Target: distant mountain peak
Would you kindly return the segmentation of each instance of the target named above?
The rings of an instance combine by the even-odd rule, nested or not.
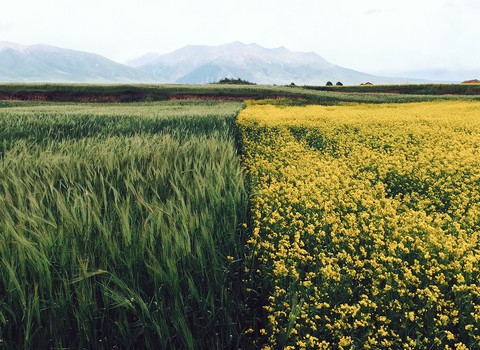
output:
[[[0,51],[4,50],[9,49],[17,51],[22,51],[26,50],[27,46],[15,43],[4,41],[0,41]]]
[[[407,81],[406,79],[384,78],[338,66],[329,62],[314,52],[293,52],[283,46],[275,48],[266,48],[254,43],[247,44],[240,41],[235,41],[224,45],[211,46],[203,45],[189,45],[167,54],[159,55],[153,59],[145,61],[144,65],[134,65],[160,81],[174,83],[205,83],[216,82],[224,78],[241,79],[260,84],[289,84],[293,82],[300,85],[324,85],[328,81],[335,81],[347,84],[359,84],[367,81],[371,81],[377,84],[394,83],[402,83]]]
[[[229,44],[226,45],[232,45],[245,46],[246,44],[241,41],[237,41],[239,40],[233,42]]]

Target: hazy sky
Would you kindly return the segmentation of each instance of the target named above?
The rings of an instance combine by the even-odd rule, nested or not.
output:
[[[246,43],[255,43],[270,48],[284,46],[293,51],[314,51],[331,62],[350,68],[371,73],[392,75],[397,73],[430,70],[445,74],[449,70],[475,72],[480,79],[480,0],[295,0],[209,0],[205,1],[183,0],[23,0],[5,1],[0,6],[0,40],[28,44],[43,43],[68,48],[94,52],[122,62],[149,52],[167,53],[189,44],[219,45],[239,40]]]

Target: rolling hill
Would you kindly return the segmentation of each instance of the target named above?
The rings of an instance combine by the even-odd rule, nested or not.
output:
[[[5,42],[0,42],[0,81],[5,82],[60,82],[83,83],[122,83],[145,82],[154,82],[147,74],[134,68],[117,63],[99,55],[85,52],[54,47],[47,45],[37,45],[27,46]]]

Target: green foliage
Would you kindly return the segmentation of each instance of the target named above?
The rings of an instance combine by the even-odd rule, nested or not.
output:
[[[480,95],[480,85],[472,84],[473,85],[463,84],[411,84],[389,85],[362,85],[358,86],[344,86],[341,91],[347,92],[366,93],[385,93],[396,94],[419,95]],[[305,86],[306,89],[318,91],[332,91],[323,86]],[[327,82],[327,86],[330,86]]]
[[[249,81],[238,78],[237,79],[231,78],[224,78],[219,81],[218,84],[224,84],[243,85],[255,85],[255,83],[249,82]]]
[[[6,108],[0,110],[0,346],[7,349],[32,348],[40,349],[63,348],[175,348],[190,349],[237,348],[242,331],[240,274],[243,241],[239,223],[244,220],[246,197],[241,169],[235,147],[234,118],[242,103],[169,102],[120,106],[93,105],[45,105],[40,107]]]

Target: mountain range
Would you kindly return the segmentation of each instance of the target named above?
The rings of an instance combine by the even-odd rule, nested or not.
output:
[[[28,46],[0,41],[0,82],[56,82],[91,83],[153,82],[148,75],[140,70],[115,62],[96,54],[44,45],[36,45]]]
[[[425,80],[381,77],[342,67],[329,62],[314,52],[307,53],[293,52],[284,47],[270,49],[254,44],[246,44],[238,42],[217,46],[191,45],[167,54],[151,53],[130,61],[125,64],[118,63],[96,54],[44,45],[36,45],[28,46],[0,41],[0,82],[58,82],[81,83],[181,83],[198,84],[216,82],[224,78],[238,78],[260,84],[270,84],[325,85],[326,81],[339,82],[348,85],[355,85],[369,81],[376,84],[421,83]]]

